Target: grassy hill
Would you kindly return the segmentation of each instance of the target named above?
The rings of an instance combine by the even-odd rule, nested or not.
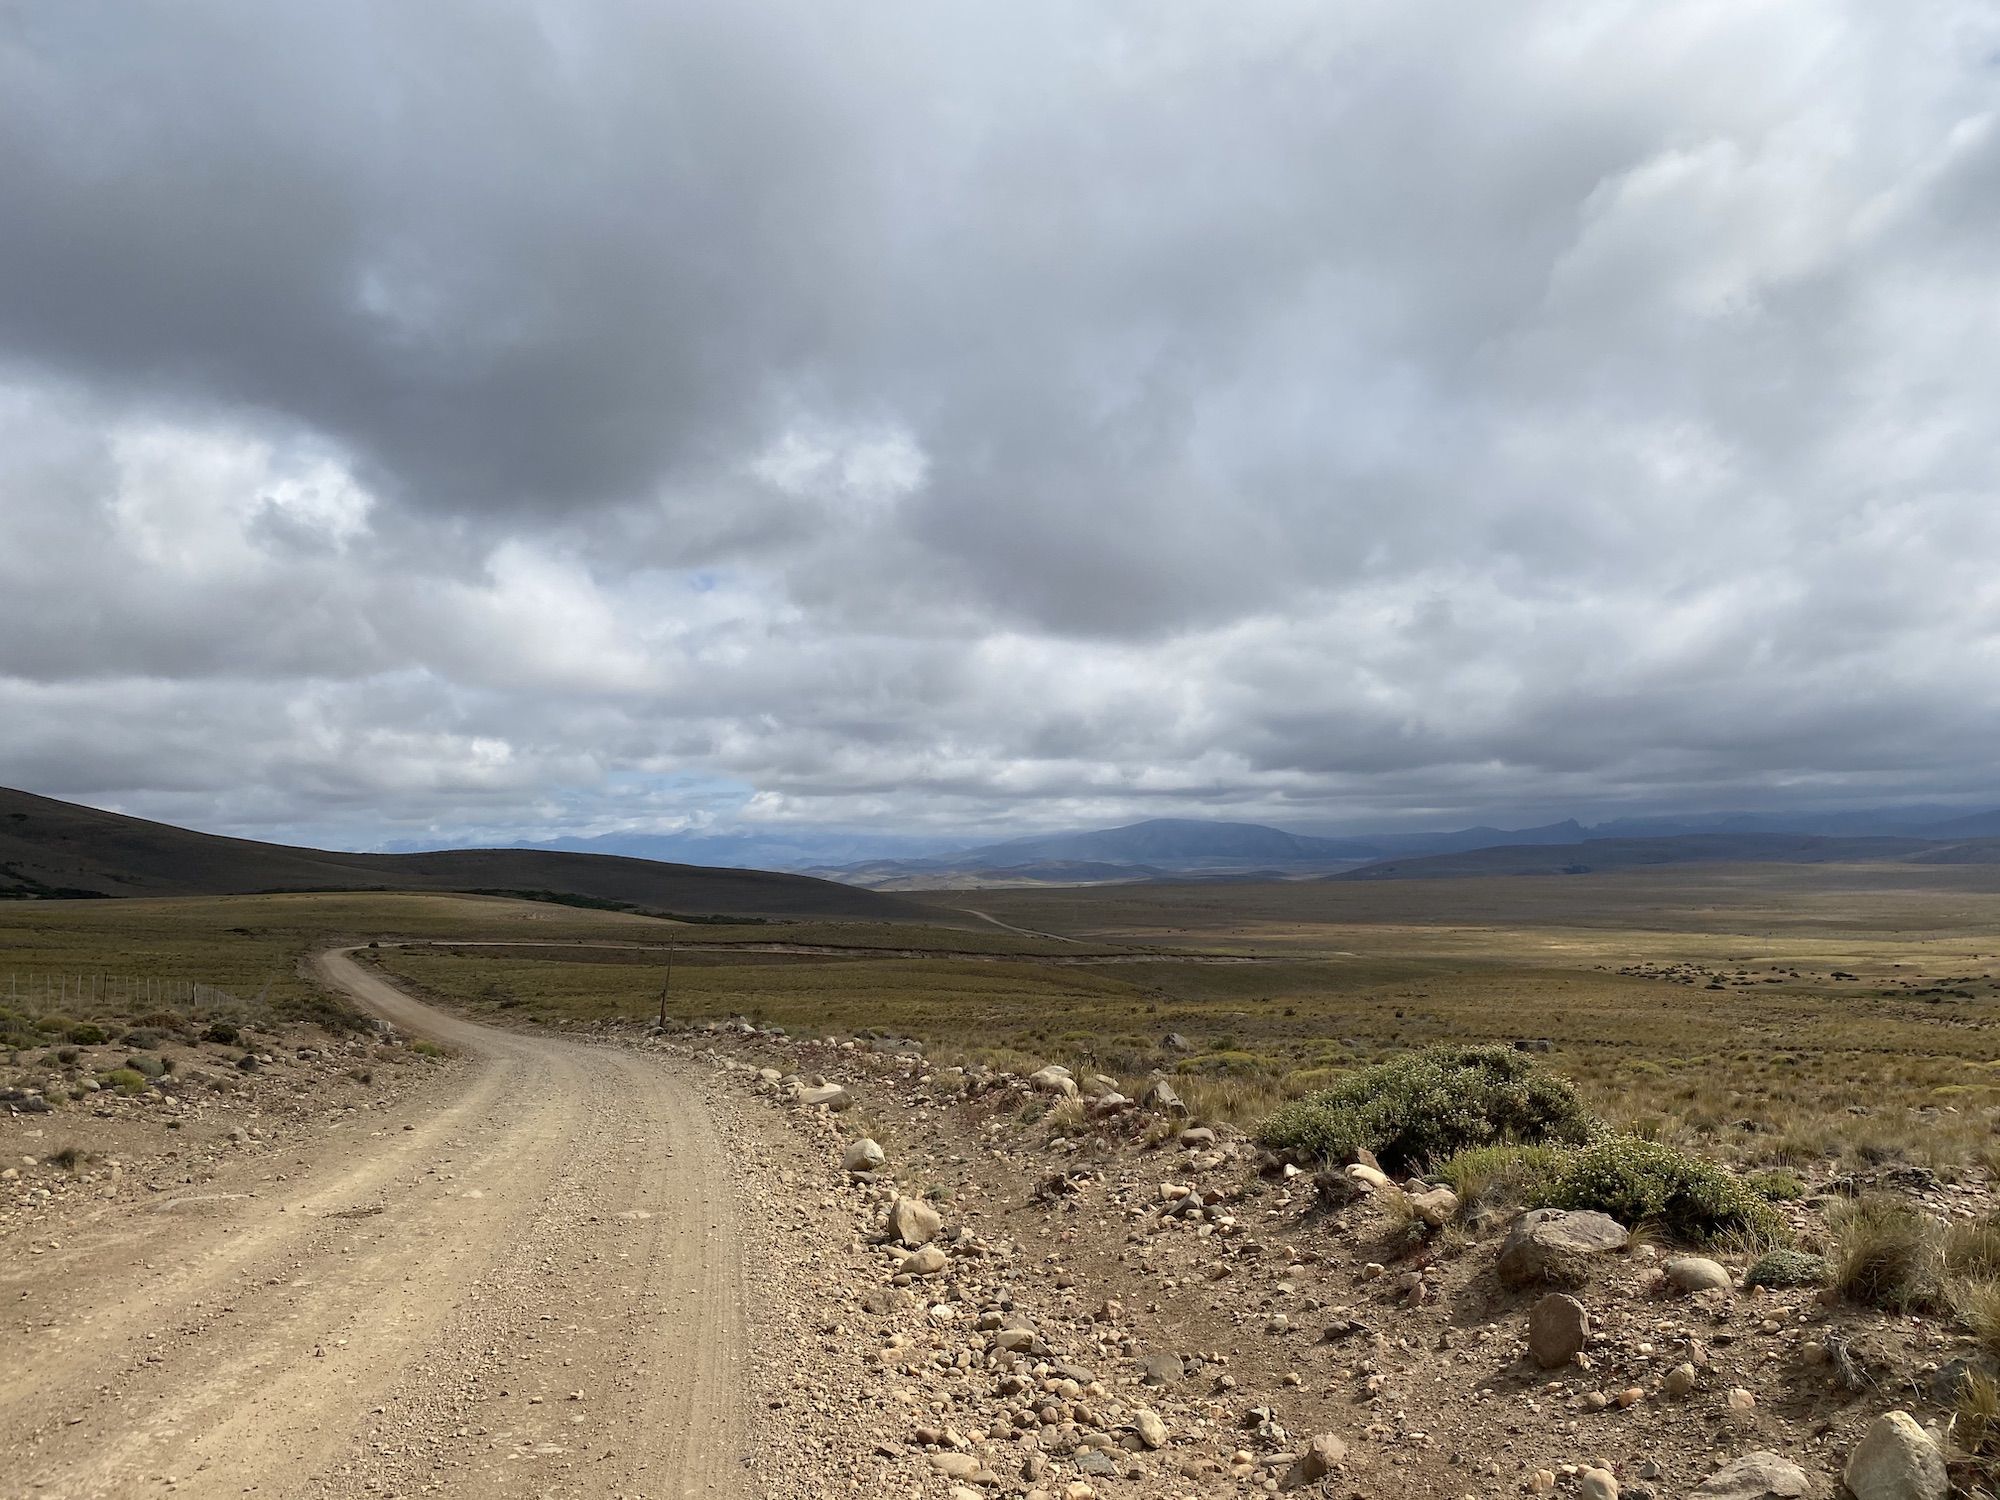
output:
[[[662,863],[632,858],[548,850],[465,850],[393,855],[322,851],[211,835],[0,788],[0,898],[110,897],[378,890],[484,892],[656,913],[894,920],[929,915],[901,899],[805,876]]]

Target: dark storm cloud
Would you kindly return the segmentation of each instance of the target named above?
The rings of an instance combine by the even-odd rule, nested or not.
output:
[[[0,578],[0,773],[48,789],[269,825],[537,827],[683,815],[992,826],[1210,808],[1304,823],[1539,807],[1987,794],[2000,602],[1994,587],[1998,298],[1989,258],[2000,150],[1990,11],[1787,0],[1752,7],[1183,5],[433,4],[298,7],[216,2],[146,9],[86,3],[12,11],[0,25]]]

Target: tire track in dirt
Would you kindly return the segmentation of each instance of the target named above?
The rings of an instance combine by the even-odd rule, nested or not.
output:
[[[678,1065],[529,1033],[501,1032],[424,1006],[338,951],[315,959],[320,976],[388,1020],[466,1053],[443,1109],[407,1108],[372,1138],[327,1131],[283,1182],[255,1181],[252,1163],[187,1205],[98,1225],[53,1257],[0,1271],[0,1294],[49,1313],[0,1376],[0,1493],[68,1497],[186,1493],[329,1497],[422,1490],[443,1495],[745,1495],[742,1264],[719,1134]]]

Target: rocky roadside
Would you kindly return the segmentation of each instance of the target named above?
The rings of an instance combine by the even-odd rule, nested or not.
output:
[[[201,1186],[230,1158],[278,1154],[302,1134],[389,1108],[453,1064],[434,1048],[413,1047],[390,1027],[335,1035],[308,1023],[211,1037],[199,1033],[131,1032],[95,1044],[50,1046],[4,1070],[10,1081],[0,1092],[0,1244],[16,1243],[24,1255],[42,1253],[47,1235],[67,1231],[82,1209],[110,1210],[176,1189]],[[109,1085],[122,1070],[134,1076]]]
[[[773,1418],[751,1462],[773,1495],[1019,1496],[1031,1500],[1243,1494],[1654,1497],[1858,1496],[1860,1500],[1943,1500],[1951,1397],[1977,1349],[1949,1323],[1828,1305],[1814,1289],[1743,1289],[1740,1268],[1637,1241],[1600,1215],[1538,1214],[1482,1237],[1412,1234],[1411,1216],[1450,1215],[1449,1189],[1395,1185],[1362,1163],[1331,1182],[1272,1164],[1236,1131],[1184,1128],[1168,1087],[1139,1102],[1053,1069],[1025,1075],[930,1067],[912,1045],[795,1040],[742,1023],[689,1034],[627,1039],[706,1061],[721,1109],[775,1112],[788,1131],[743,1130],[764,1170],[745,1173],[746,1211],[772,1226],[752,1274],[778,1312],[760,1336],[762,1395]]]

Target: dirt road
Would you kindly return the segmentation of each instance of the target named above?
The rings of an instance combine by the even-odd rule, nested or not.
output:
[[[748,1495],[743,1263],[720,1133],[682,1064],[538,1035],[497,1031],[423,1006],[337,951],[317,960],[322,976],[380,1015],[462,1053],[468,1061],[426,1099],[321,1134],[298,1150],[239,1163],[210,1185],[101,1214],[47,1253],[1,1266],[0,1493],[9,1496],[644,1496],[651,1500]]]

